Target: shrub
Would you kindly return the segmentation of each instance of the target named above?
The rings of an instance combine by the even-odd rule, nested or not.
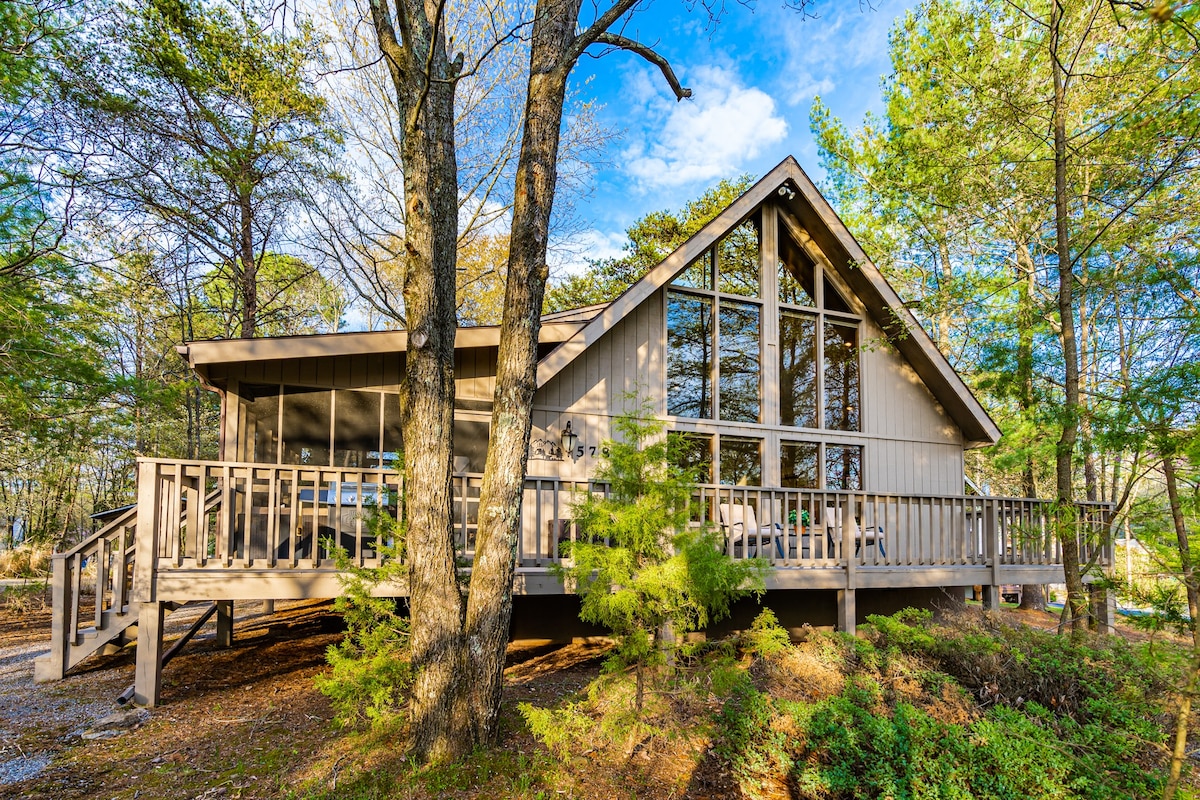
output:
[[[373,596],[374,587],[403,575],[403,529],[393,518],[379,510],[368,519],[369,526],[377,542],[394,541],[394,545],[380,547],[382,567],[364,568],[353,565],[342,548],[330,546],[341,574],[344,594],[335,600],[335,610],[343,614],[347,629],[346,637],[326,650],[326,659],[331,668],[330,673],[317,675],[314,680],[319,691],[329,697],[334,709],[336,726],[347,727],[363,724],[378,727],[393,719],[401,709],[412,678],[408,649],[409,621],[399,613],[394,599]]]

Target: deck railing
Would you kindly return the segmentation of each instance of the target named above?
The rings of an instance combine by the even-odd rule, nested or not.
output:
[[[1049,500],[832,491],[707,485],[696,487],[690,513],[695,525],[713,525],[724,540],[724,550],[734,558],[762,556],[778,567],[896,567],[1015,565],[1050,566],[1062,564],[1057,532],[1058,509]],[[381,521],[402,519],[403,479],[399,473],[384,470],[145,459],[141,463],[139,504],[149,511],[142,524],[153,525],[158,569],[313,569],[334,567],[333,546],[340,546],[357,566],[377,565],[380,545],[389,543],[391,528]],[[607,493],[605,484],[532,476],[526,480],[518,564],[527,567],[544,566],[563,557],[566,544],[582,535],[573,521],[573,506],[584,493]],[[453,522],[457,547],[466,559],[473,557],[482,475],[458,474],[453,477]],[[1108,505],[1083,503],[1071,509],[1082,559],[1109,563],[1108,553],[1099,552],[1108,520]]]

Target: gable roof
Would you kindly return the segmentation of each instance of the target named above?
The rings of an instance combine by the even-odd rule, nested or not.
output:
[[[789,156],[664,260],[539,361],[537,383],[539,389],[639,305],[647,300],[764,202],[774,197],[799,222],[818,249],[833,263],[840,278],[845,281],[948,414],[961,429],[967,448],[994,444],[1001,437],[998,427],[854,238],[794,158]]]

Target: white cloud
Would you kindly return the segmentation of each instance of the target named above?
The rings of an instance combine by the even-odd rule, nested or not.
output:
[[[778,114],[774,99],[758,88],[744,85],[736,74],[722,67],[706,66],[688,70],[688,85],[693,91],[693,98],[677,103],[662,84],[661,76],[640,68],[628,75],[623,94],[631,104],[644,106],[635,116],[648,120],[639,131],[630,133],[630,143],[621,158],[627,173],[642,191],[687,185],[735,175],[761,152],[782,142],[788,134],[787,122]]]
[[[628,242],[628,238],[624,232],[605,232],[595,229],[588,229],[553,242],[548,253],[547,260],[553,277],[560,278],[579,273],[586,269],[588,262],[610,258],[618,258],[625,254],[624,247]]]
[[[820,3],[814,8],[818,18],[797,20],[794,11],[784,8],[766,10],[766,16],[775,23],[767,26],[784,56],[779,78],[786,91],[786,102],[789,106],[809,103],[816,95],[827,96],[837,91],[843,82],[851,93],[865,91],[875,95],[878,76],[888,71],[888,36],[898,5],[902,10],[911,0],[878,1],[873,10],[846,3]]]

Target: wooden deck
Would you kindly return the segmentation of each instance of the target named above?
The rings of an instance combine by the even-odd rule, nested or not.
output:
[[[342,592],[332,546],[341,546],[356,566],[376,566],[391,527],[380,521],[400,519],[404,487],[401,474],[380,470],[145,459],[139,461],[138,504],[88,540],[54,558],[52,654],[38,665],[38,680],[54,679],[138,623],[138,702],[157,702],[162,616],[169,607],[191,601],[265,600],[334,597]],[[838,593],[840,626],[853,630],[855,590],[984,585],[994,603],[1001,584],[1061,582],[1062,562],[1053,503],[1044,500],[964,496],[928,496],[701,485],[691,500],[693,523],[714,525],[723,535],[725,551],[734,558],[763,557],[772,564],[766,588],[832,590]],[[561,594],[565,590],[548,568],[579,534],[570,509],[582,493],[608,491],[603,484],[530,476],[526,483],[515,592],[526,594]],[[468,566],[473,555],[481,474],[455,475],[455,542]],[[1112,555],[1103,549],[1110,508],[1103,504],[1079,504],[1072,510],[1083,563],[1109,564]],[[404,596],[403,584],[381,587],[380,594]]]

